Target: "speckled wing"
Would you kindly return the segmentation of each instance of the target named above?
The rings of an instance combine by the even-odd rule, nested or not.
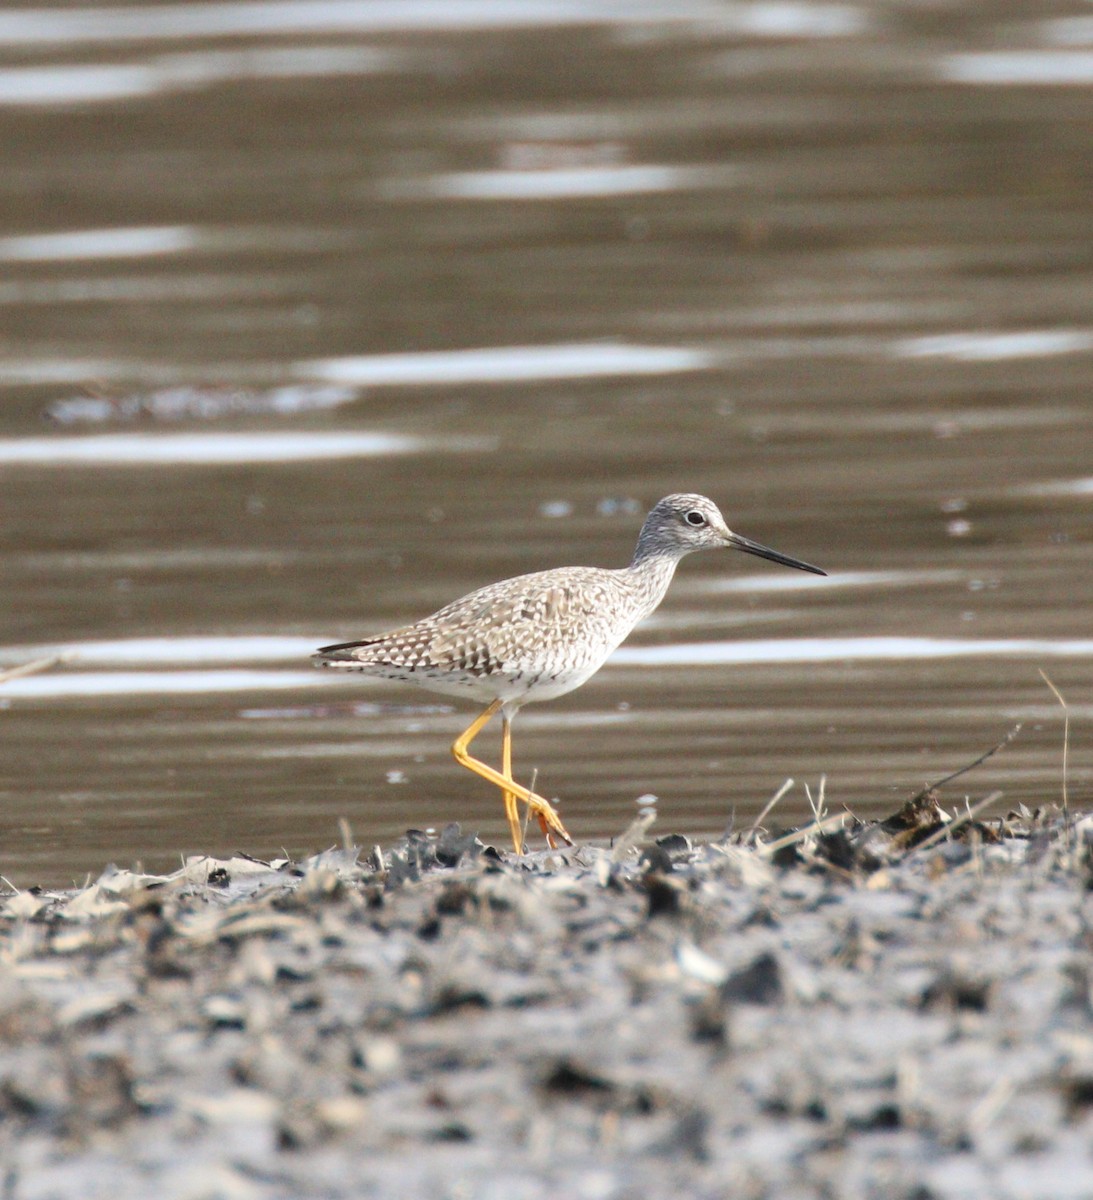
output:
[[[496,676],[539,676],[579,670],[590,665],[589,647],[603,647],[595,657],[599,662],[629,629],[614,637],[612,627],[619,597],[611,596],[611,573],[591,568],[563,568],[511,578],[472,592],[416,623],[370,639],[321,648],[316,657],[323,665],[405,679],[420,673],[435,680],[440,676],[480,679]]]

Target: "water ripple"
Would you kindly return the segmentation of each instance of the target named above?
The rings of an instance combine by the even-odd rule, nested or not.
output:
[[[952,639],[917,637],[872,637],[777,639],[737,642],[710,642],[661,646],[624,648],[615,652],[611,661],[616,665],[673,666],[779,663],[812,663],[872,660],[922,660],[964,657],[1002,657],[1085,658],[1093,656],[1093,639]]]
[[[635,345],[614,342],[492,347],[441,351],[337,357],[296,364],[296,375],[335,383],[368,386],[408,386],[489,383],[593,377],[662,374],[707,370],[716,365],[718,359],[709,352],[686,347]]]
[[[406,435],[349,431],[335,432],[133,434],[107,434],[82,437],[41,437],[0,439],[0,466],[32,465],[41,467],[96,466],[144,466],[154,464],[231,465],[241,463],[264,463],[422,453],[430,450],[458,451],[490,449],[495,442],[484,438],[447,438],[434,441]]]

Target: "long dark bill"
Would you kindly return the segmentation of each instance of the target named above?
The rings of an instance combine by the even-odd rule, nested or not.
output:
[[[780,553],[770,548],[734,533],[730,534],[729,544],[733,548],[787,566],[826,577],[827,572],[815,566]]]

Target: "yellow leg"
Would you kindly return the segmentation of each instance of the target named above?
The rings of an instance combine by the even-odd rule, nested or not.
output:
[[[503,733],[503,774],[468,754],[468,747],[485,726],[502,707],[502,701],[498,700],[490,704],[453,744],[452,752],[457,762],[501,789],[505,799],[505,805],[515,849],[518,854],[523,852],[522,831],[515,803],[517,799],[525,803],[536,816],[545,833],[553,831],[569,845],[573,843],[560,818],[549,802],[516,783],[511,776],[511,729],[507,740]],[[506,750],[506,739],[509,744]]]
[[[513,778],[511,763],[511,720],[503,715],[502,724],[502,773],[508,780]],[[529,810],[535,812],[540,828],[548,844],[552,849],[558,847],[554,835],[555,830],[541,809]],[[506,790],[505,795],[506,811],[509,815],[510,824],[513,828],[514,842],[516,841],[516,827],[513,823],[516,811],[516,796]],[[562,834],[570,845],[572,843],[567,834]],[[526,829],[525,825],[520,828],[521,836]],[[556,810],[551,809],[556,818]]]
[[[519,819],[516,795],[506,788],[502,793],[507,817],[517,854],[522,852],[524,826]],[[511,720],[503,714],[502,721],[502,756],[501,773],[507,779],[512,779],[511,742]]]

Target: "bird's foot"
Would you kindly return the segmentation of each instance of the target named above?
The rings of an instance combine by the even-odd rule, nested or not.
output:
[[[574,842],[553,806],[541,798],[536,796],[529,806],[536,817],[541,830],[546,839],[548,846],[552,849],[558,849],[556,837],[561,838],[567,846],[573,846]]]

